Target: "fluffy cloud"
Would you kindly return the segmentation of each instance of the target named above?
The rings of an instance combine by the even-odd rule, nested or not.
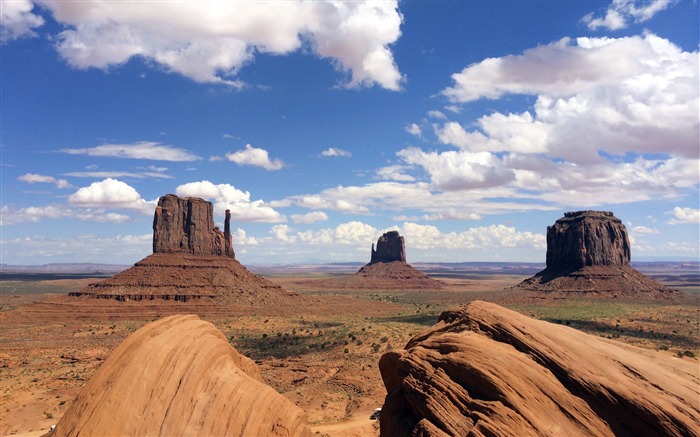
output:
[[[411,123],[405,127],[406,132],[410,134],[420,138],[422,135],[422,131],[421,127],[417,124],[415,123]]]
[[[428,153],[416,148],[409,148],[396,153],[407,164],[420,166],[428,173],[434,186],[440,190],[449,191],[505,185],[515,180],[515,174],[504,166],[501,160],[494,155],[486,152],[478,152],[474,153],[449,151],[441,153],[433,152]]]
[[[264,149],[252,147],[250,144],[247,144],[244,149],[234,152],[225,153],[226,159],[239,165],[249,165],[261,167],[269,171],[281,170],[284,166],[284,162],[279,159],[270,160],[268,152]]]
[[[146,141],[142,141],[131,144],[108,144],[90,148],[71,148],[61,149],[60,152],[77,155],[84,155],[102,157],[108,157],[170,161],[193,161],[201,159],[201,158],[183,149],[155,142]]]
[[[346,150],[331,147],[331,148],[325,150],[321,152],[321,156],[326,157],[351,157],[352,153]]]
[[[51,176],[45,175],[28,173],[18,177],[18,180],[31,184],[36,183],[50,183],[55,185],[58,189],[72,188],[72,186],[67,180],[63,179],[57,179]]]
[[[667,40],[649,33],[644,35],[622,38],[580,38],[574,41],[567,39],[525,51],[522,55],[488,59],[470,66],[453,76],[454,85],[442,92],[452,102],[462,104],[483,98],[497,99],[509,94],[537,95],[537,99],[530,111],[506,114],[495,112],[481,117],[467,125],[449,121],[433,124],[433,131],[441,143],[458,147],[460,151],[428,152],[413,148],[400,151],[397,156],[403,163],[416,166],[428,175],[433,189],[458,190],[489,186],[512,190],[507,196],[512,199],[538,199],[543,202],[571,206],[593,206],[602,202],[615,203],[680,196],[697,185],[700,163],[697,157],[697,139],[700,135],[698,74],[699,68],[698,52],[685,52]]]
[[[672,212],[675,218],[668,223],[675,224],[687,223],[696,224],[700,224],[700,210],[698,209],[683,207],[675,207]]]
[[[690,157],[697,155],[697,140],[700,130],[698,117],[699,69],[698,52],[685,52],[667,40],[652,34],[625,38],[579,38],[573,43],[568,39],[525,51],[522,55],[487,59],[453,75],[455,85],[442,92],[453,102],[464,103],[483,98],[497,99],[507,94],[538,95],[533,114],[495,114],[482,117],[476,123],[480,130],[468,132],[449,122],[437,130],[441,141],[472,151],[497,149],[533,153],[544,152],[574,161],[597,155],[596,150],[603,149],[612,154],[623,154],[629,151],[644,153],[675,153]]]
[[[249,192],[244,192],[228,184],[220,184],[216,185],[208,181],[201,181],[181,185],[176,188],[176,194],[180,196],[195,197],[199,197],[213,201],[215,210],[217,216],[223,216],[226,209],[230,210],[233,220],[249,222],[256,222],[277,223],[286,221],[285,217],[271,207],[266,205],[262,200],[251,201]]]
[[[57,50],[68,63],[77,68],[95,67],[104,69],[127,62],[132,57],[139,56],[149,59],[171,71],[179,73],[198,82],[222,83],[239,87],[244,85],[235,78],[239,70],[258,53],[287,54],[305,47],[320,57],[330,59],[338,70],[352,74],[347,87],[378,85],[391,90],[399,90],[402,79],[389,48],[400,36],[402,17],[398,11],[398,1],[295,1],[280,2],[267,1],[245,2],[165,2],[155,8],[147,4],[133,3],[128,9],[113,1],[69,2],[39,1],[41,5],[52,13],[55,20],[67,27],[57,38]]]
[[[631,19],[638,23],[644,22],[650,19],[659,12],[663,11],[677,2],[677,0],[653,0],[649,1],[631,0],[613,0],[606,12],[604,17],[595,17],[594,13],[588,14],[581,19],[592,31],[601,28],[612,30],[618,30],[626,28],[628,25],[627,21]]]
[[[5,43],[11,40],[23,37],[34,36],[36,35],[33,29],[39,27],[44,24],[44,18],[32,13],[34,5],[30,0],[2,0],[0,3],[0,23],[2,27],[0,30],[0,42]]]
[[[134,188],[123,182],[115,179],[108,178],[102,181],[93,183],[89,186],[80,188],[68,198],[69,205],[92,208],[106,208],[129,209],[135,210],[145,215],[153,214],[156,205],[156,201],[146,201],[141,196]]]
[[[274,226],[270,233],[273,237],[273,241],[291,244],[298,242],[313,245],[333,245],[354,246],[359,250],[367,250],[383,232],[390,230],[397,230],[405,237],[408,247],[415,249],[431,250],[438,249],[452,250],[467,249],[499,249],[530,248],[540,250],[546,249],[546,239],[544,234],[536,234],[529,232],[521,232],[512,227],[497,225],[470,228],[461,232],[444,232],[434,226],[405,222],[399,227],[393,227],[381,230],[362,222],[356,221],[352,221],[338,225],[334,228],[296,232],[286,225],[280,225]]]
[[[439,248],[452,249],[481,249],[530,248],[542,250],[546,249],[546,239],[544,234],[536,234],[529,232],[519,232],[515,228],[502,225],[495,225],[470,228],[462,232],[453,232],[443,233],[435,226],[410,223],[404,223],[401,229],[402,233],[408,241],[410,239],[412,247],[424,249],[435,249]]]
[[[329,219],[328,215],[322,211],[314,211],[309,213],[303,214],[292,214],[291,219],[294,223],[301,224],[308,224],[320,221],[325,221]]]

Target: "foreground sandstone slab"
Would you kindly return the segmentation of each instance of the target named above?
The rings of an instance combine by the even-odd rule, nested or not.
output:
[[[551,436],[574,435],[696,435],[700,429],[700,383],[697,360],[683,360],[586,334],[567,327],[535,320],[494,304],[475,301],[461,310],[444,312],[435,326],[412,339],[403,351],[386,353],[380,360],[380,367],[387,394],[381,417],[381,436],[547,435]]]
[[[198,435],[223,436],[310,436],[306,415],[302,410],[263,382],[257,367],[253,361],[237,353],[229,344],[224,335],[211,324],[190,314],[167,317],[147,325],[135,332],[119,345],[87,383],[50,436],[179,436]]]

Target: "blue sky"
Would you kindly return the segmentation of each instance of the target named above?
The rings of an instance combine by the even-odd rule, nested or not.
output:
[[[408,261],[545,261],[545,229],[566,211],[585,209],[612,210],[626,225],[631,236],[633,260],[700,258],[698,4],[694,1],[648,0],[579,1],[125,2],[94,2],[2,0],[0,106],[2,264],[77,262],[134,263],[151,252],[152,212],[159,196],[169,193],[212,200],[218,222],[232,209],[236,257],[247,264],[368,261],[371,244],[386,230],[397,229],[406,238]]]

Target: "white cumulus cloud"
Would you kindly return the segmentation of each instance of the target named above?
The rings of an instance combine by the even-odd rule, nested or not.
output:
[[[90,186],[80,188],[68,198],[68,203],[74,206],[92,208],[133,209],[145,215],[153,214],[156,205],[156,201],[146,201],[141,196],[134,188],[124,182],[112,178],[108,178],[101,181],[92,183]]]
[[[436,188],[446,191],[460,190],[505,185],[515,180],[515,173],[504,166],[502,161],[496,156],[487,152],[465,152],[449,151],[440,153],[434,152],[425,152],[416,148],[410,148],[399,151],[397,155],[407,164],[420,166],[429,174],[432,182]]]
[[[58,2],[45,0],[39,2],[66,29],[56,36],[58,52],[69,64],[77,68],[97,67],[103,69],[123,64],[136,55],[145,58],[169,71],[178,73],[198,82],[221,83],[237,87],[244,85],[237,77],[238,71],[260,54],[282,55],[305,49],[319,57],[330,59],[335,68],[351,75],[343,86],[354,87],[377,85],[392,90],[399,90],[402,79],[389,46],[399,39],[402,20],[397,1],[306,1],[164,2],[155,7],[151,3],[133,2],[126,4],[107,0],[86,2]]]
[[[580,164],[600,162],[599,150],[604,150],[608,155],[643,154],[669,154],[691,158],[697,157],[697,140],[700,135],[699,71],[700,67],[698,52],[686,52],[666,39],[647,33],[643,35],[620,38],[579,38],[574,41],[567,38],[554,43],[527,50],[521,55],[487,59],[469,66],[453,75],[454,85],[442,93],[455,103],[465,103],[483,98],[498,99],[508,94],[537,95],[535,105],[525,112],[504,114],[497,112],[483,116],[467,127],[451,120],[434,126],[434,130],[440,141],[468,151],[512,152],[542,154]]]
[[[228,160],[239,165],[248,165],[261,167],[269,171],[281,170],[284,166],[284,162],[280,159],[270,160],[268,151],[264,149],[252,147],[250,144],[247,144],[244,149],[233,152],[226,153],[225,155]]]
[[[223,217],[225,210],[231,210],[232,220],[250,222],[256,222],[277,223],[286,221],[285,217],[271,207],[266,205],[262,200],[251,200],[251,196],[249,192],[240,190],[233,186],[228,184],[213,184],[212,182],[204,180],[205,181],[187,183],[176,187],[176,194],[179,196],[192,197],[198,197],[213,201],[216,214],[217,217]]]
[[[675,218],[668,223],[675,224],[687,223],[696,224],[700,224],[700,209],[691,208],[685,207],[675,207],[672,212]]]
[[[2,0],[0,3],[0,42],[4,43],[18,38],[36,36],[36,34],[33,29],[42,26],[45,20],[40,16],[32,13],[34,6],[32,2],[28,0]]]
[[[406,132],[410,134],[420,138],[422,135],[422,131],[421,127],[417,124],[415,123],[411,123],[405,127]]]

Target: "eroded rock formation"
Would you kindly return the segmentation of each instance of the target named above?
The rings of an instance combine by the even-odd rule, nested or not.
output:
[[[372,245],[370,262],[361,268],[353,277],[334,281],[344,287],[367,288],[402,289],[408,288],[417,289],[438,289],[445,285],[441,282],[433,279],[423,272],[406,263],[406,252],[404,238],[396,231],[390,231],[383,234],[378,240],[376,246]]]
[[[230,223],[231,216],[230,211],[226,210],[224,232],[214,226],[213,209],[212,203],[199,198],[181,198],[175,195],[169,194],[160,198],[154,214],[153,227],[153,253],[181,253],[207,255],[221,255],[233,258],[235,255],[233,250]]]
[[[191,315],[179,315],[164,318],[145,326],[132,334],[114,350],[87,383],[51,433],[51,437],[84,435],[89,436],[125,436],[129,435],[176,436],[310,436],[305,412],[264,383],[255,363],[232,348],[224,335],[210,323]]]
[[[580,292],[616,296],[637,295],[644,292],[646,297],[667,297],[675,293],[630,266],[631,248],[627,231],[622,221],[608,211],[579,211],[568,212],[553,225],[547,227],[547,239],[546,268],[517,286],[521,289],[557,293]]]
[[[443,312],[436,325],[410,340],[404,350],[386,353],[380,360],[380,369],[387,393],[380,420],[381,436],[434,436],[475,435],[550,436],[573,435],[605,436],[622,435],[696,435],[700,425],[700,382],[695,361],[675,359],[661,353],[586,334],[571,328],[532,319],[494,304],[476,301],[461,310]]]
[[[579,211],[565,213],[564,217],[557,220],[554,225],[547,227],[547,244],[546,263],[547,269],[553,273],[560,272],[568,272],[591,266],[629,266],[631,254],[629,238],[625,227],[621,220],[614,216],[612,212],[602,211]]]
[[[385,263],[397,261],[406,262],[406,255],[404,238],[399,235],[398,231],[390,231],[383,234],[378,240],[376,246],[376,251],[374,244],[372,247],[370,264],[381,262]]]
[[[231,303],[251,305],[266,304],[282,304],[292,296],[303,301],[303,296],[288,292],[270,281],[252,273],[234,258],[230,224],[231,216],[230,211],[226,211],[224,233],[214,226],[212,203],[198,198],[182,198],[169,194],[160,198],[154,214],[153,227],[153,254],[138,262],[132,267],[106,280],[92,284],[76,292],[71,292],[70,296],[88,296],[98,298],[110,298],[124,301],[159,299],[181,301],[202,298],[219,298]]]

